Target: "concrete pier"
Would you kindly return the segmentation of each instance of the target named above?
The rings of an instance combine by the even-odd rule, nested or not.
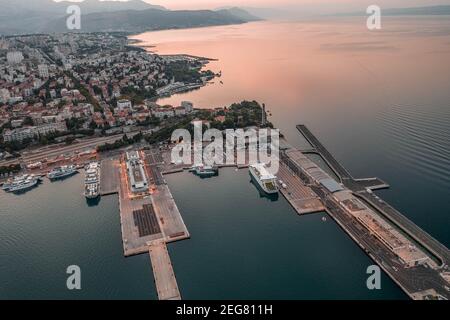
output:
[[[124,255],[128,256],[149,253],[159,300],[180,300],[181,298],[173,269],[167,249],[167,243],[186,239],[190,236],[171,193],[162,176],[160,167],[161,159],[159,153],[151,153],[150,156],[144,153],[140,153],[145,158],[144,165],[144,172],[152,187],[138,192],[131,187],[125,162],[118,163],[106,161],[102,164],[108,172],[117,164],[117,178],[119,189],[119,201],[122,236]],[[108,177],[105,183],[105,189],[111,190],[114,184],[110,182]]]
[[[328,213],[340,226],[387,274],[402,289],[413,299],[450,299],[450,280],[446,277],[450,260],[450,250],[373,193],[372,190],[389,186],[378,178],[362,179],[354,179],[346,169],[335,159],[319,141],[303,124],[296,127],[308,141],[316,153],[320,155],[340,179],[341,184],[329,183],[331,178],[327,173],[312,162],[298,150],[291,148],[282,151],[282,160],[289,165],[302,180],[307,180],[311,188],[320,198]]]
[[[298,125],[296,129],[301,133],[328,164],[338,175],[345,186],[373,207],[388,220],[394,224],[423,247],[434,255],[439,261],[441,267],[450,266],[450,251],[443,245],[387,203],[382,201],[369,191],[390,187],[387,183],[377,178],[361,179],[354,179],[350,174],[328,151],[305,125]]]
[[[388,184],[378,178],[358,179],[354,179],[350,173],[342,166],[340,162],[336,160],[333,156],[321,143],[311,132],[305,125],[298,125],[297,129],[309,143],[313,147],[303,153],[314,153],[320,155],[321,157],[334,172],[339,178],[342,183],[353,190],[363,191],[367,189],[373,190],[389,188]]]
[[[119,160],[115,159],[106,159],[101,161],[101,171],[100,192],[101,196],[111,195],[119,192],[119,174],[120,164]]]
[[[148,246],[148,250],[154,275],[155,283],[158,296],[159,300],[181,300],[181,296],[179,290],[173,268],[167,248],[165,241],[155,241]]]
[[[171,242],[180,240],[185,239],[190,237],[189,233],[185,225],[178,208],[169,189],[167,185],[159,185],[152,195],[152,202],[156,213],[159,220],[162,232],[164,236],[164,240],[167,242]]]
[[[326,209],[322,203],[320,199],[312,190],[312,189],[304,185],[300,178],[293,174],[285,164],[281,163],[280,162],[280,166],[277,178],[282,181],[286,185],[286,189],[281,186],[280,191],[285,198],[289,202],[299,215],[321,212],[324,212]]]
[[[155,234],[151,234],[143,236],[139,233],[139,227],[136,223],[135,217],[135,213],[145,208],[143,206],[152,205],[152,202],[149,196],[145,197],[130,197],[127,181],[126,172],[126,168],[121,168],[120,173],[120,182],[119,199],[120,215],[123,247],[125,256],[130,256],[145,253],[148,251],[148,243],[155,240],[160,240],[164,238],[163,234],[160,232]]]

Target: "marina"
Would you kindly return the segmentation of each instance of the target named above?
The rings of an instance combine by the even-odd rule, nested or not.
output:
[[[418,231],[419,238],[409,228],[405,228],[390,216],[394,211],[394,217],[401,214],[376,196],[374,190],[389,186],[378,178],[354,179],[348,172],[320,143],[305,126],[297,126],[298,130],[305,136],[312,147],[303,152],[291,146],[283,140],[279,170],[276,175],[271,175],[263,163],[248,164],[236,166],[237,170],[247,168],[256,187],[268,196],[279,192],[299,215],[326,212],[412,299],[444,298],[448,296],[448,282],[444,276],[448,266],[446,258],[449,249],[435,244],[435,239],[425,238],[426,242],[419,241],[423,234]],[[130,151],[119,157],[106,158],[98,162],[90,162],[85,169],[85,195],[87,199],[95,199],[101,196],[118,194],[123,251],[125,257],[149,253],[158,297],[162,300],[182,299],[167,249],[167,244],[190,238],[189,233],[165,179],[164,175],[188,170],[200,177],[218,176],[220,168],[201,165],[190,167],[170,162],[170,148],[160,149],[151,148],[147,150]],[[34,187],[39,179],[33,175],[24,175],[4,184],[3,188],[10,192],[20,192]],[[55,181],[77,173],[75,166],[55,167],[47,176]],[[337,181],[306,156],[307,152],[320,155],[338,177]],[[414,280],[417,274],[421,275],[420,285]]]

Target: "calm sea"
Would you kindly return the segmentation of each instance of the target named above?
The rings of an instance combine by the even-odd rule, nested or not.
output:
[[[449,247],[450,179],[450,21],[446,18],[429,20],[421,18],[384,19],[381,32],[368,32],[362,19],[336,21],[280,22],[261,22],[235,26],[147,33],[135,37],[155,46],[157,52],[167,54],[184,53],[220,59],[209,67],[224,74],[220,80],[200,90],[166,99],[162,103],[178,104],[181,100],[190,100],[202,108],[222,106],[244,99],[254,99],[266,103],[272,115],[271,121],[282,130],[293,144],[300,145],[304,143],[295,129],[296,124],[305,123],[343,164],[357,177],[378,176],[391,184],[392,188],[380,193],[384,198],[440,241]],[[256,298],[293,299],[405,299],[405,294],[384,275],[382,279],[382,291],[369,291],[366,287],[366,268],[373,263],[334,222],[323,214],[299,217],[281,196],[277,202],[264,198],[251,183],[247,171],[221,170],[219,177],[200,179],[188,173],[170,175],[167,179],[193,239],[168,245],[182,295],[186,299]],[[20,196],[0,192],[0,299],[23,298],[71,298],[156,299],[149,257],[145,255],[124,259],[122,251],[117,196],[104,197],[97,206],[89,207],[82,195],[83,182],[81,174],[64,181],[53,183],[46,181],[40,187]],[[82,291],[74,292],[66,290],[66,267],[79,264],[82,272]]]

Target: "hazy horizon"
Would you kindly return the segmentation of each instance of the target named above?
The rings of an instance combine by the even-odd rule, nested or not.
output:
[[[160,5],[172,10],[187,9],[214,9],[222,7],[234,6],[245,7],[263,8],[286,9],[299,11],[303,13],[308,13],[325,14],[364,10],[370,5],[374,4],[374,0],[194,0],[190,1],[182,0],[142,0],[153,5]],[[436,0],[432,1],[416,0],[377,0],[376,4],[383,8],[393,8],[414,7],[440,5],[450,5],[450,0]],[[64,1],[80,2],[85,0],[53,0],[57,2]],[[129,1],[127,0],[99,0],[102,1]]]

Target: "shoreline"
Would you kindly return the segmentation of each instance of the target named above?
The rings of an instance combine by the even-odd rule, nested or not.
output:
[[[169,31],[187,30],[196,29],[208,28],[215,27],[221,27],[239,25],[265,21],[267,20],[262,20],[260,21],[251,21],[238,23],[218,24],[206,25],[190,27],[182,28],[183,27],[176,28],[178,27],[171,28],[159,29],[149,30],[137,33],[133,32],[126,32],[128,38],[140,35],[146,33],[156,32]]]
[[[160,54],[157,52],[147,49],[156,48],[157,48],[157,45],[146,44],[142,44],[146,42],[145,41],[137,39],[133,39],[129,38],[132,36],[127,36],[128,44],[127,43],[128,46],[137,48],[145,50],[146,52],[151,54],[155,54],[162,57],[171,57],[175,56],[184,57],[200,60],[209,61],[219,61],[219,59],[200,56],[197,56],[189,54],[182,53],[166,54]]]
[[[179,58],[188,60],[191,59],[195,60],[200,63],[202,66],[201,70],[205,70],[205,67],[211,62],[216,62],[220,59],[198,56],[187,54],[180,53],[174,54],[160,54],[152,49],[157,47],[157,45],[148,44],[144,44],[145,41],[138,39],[130,39],[131,35],[127,36],[127,47],[136,49],[137,50],[141,50],[149,54],[153,54],[164,59],[165,58]],[[163,94],[157,96],[155,101],[159,101],[160,99],[169,98],[175,95],[184,93],[195,90],[198,90],[208,85],[215,78],[219,76],[219,74],[213,72],[214,74],[213,78],[208,80],[202,84],[199,84],[190,88],[187,87],[180,90],[177,90],[167,95]]]

